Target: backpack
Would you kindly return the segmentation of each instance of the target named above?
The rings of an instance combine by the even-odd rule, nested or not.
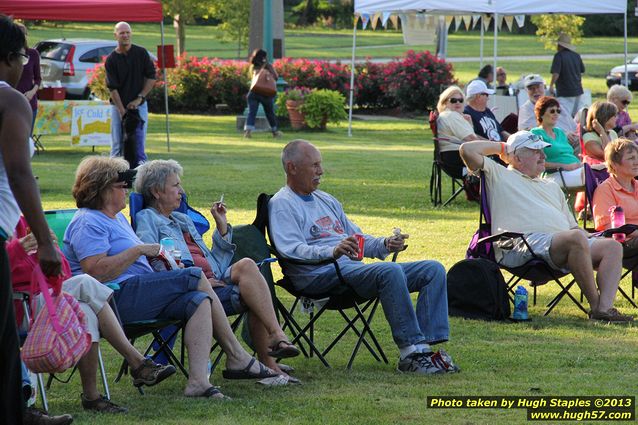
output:
[[[491,261],[479,258],[463,260],[457,263],[449,270],[447,275],[449,315],[471,319],[490,320],[507,321],[511,314],[511,309],[505,281],[497,264]]]

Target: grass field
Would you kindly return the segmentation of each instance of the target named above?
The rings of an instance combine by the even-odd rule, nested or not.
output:
[[[113,385],[120,358],[103,343],[113,400],[131,408],[125,416],[98,416],[84,413],[80,406],[78,377],[65,386],[56,382],[48,393],[53,413],[71,412],[79,424],[239,424],[271,423],[296,424],[387,424],[391,423],[472,424],[526,424],[526,412],[522,409],[426,409],[426,397],[442,395],[502,395],[535,396],[634,395],[638,393],[638,373],[635,366],[638,347],[638,326],[612,326],[590,322],[574,307],[564,300],[550,317],[542,317],[543,306],[555,292],[555,287],[541,287],[539,305],[530,307],[533,321],[526,323],[496,323],[451,319],[452,340],[444,345],[462,368],[461,374],[429,377],[405,376],[395,372],[397,353],[381,311],[372,323],[390,360],[390,365],[378,364],[366,353],[361,353],[351,372],[344,370],[354,339],[350,338],[328,357],[334,368],[326,369],[315,359],[298,358],[285,362],[295,367],[303,385],[280,388],[262,388],[251,382],[224,381],[218,368],[211,379],[235,400],[225,403],[186,399],[180,395],[186,380],[177,375],[140,396],[127,379]],[[193,205],[207,214],[209,204],[224,192],[232,224],[250,223],[254,218],[255,200],[259,192],[274,192],[285,182],[278,157],[285,142],[300,137],[313,141],[323,152],[325,174],[321,188],[339,197],[350,217],[370,234],[387,235],[396,226],[411,234],[408,250],[400,260],[437,259],[448,268],[464,257],[465,247],[478,222],[478,207],[460,198],[446,208],[433,208],[427,196],[432,157],[431,135],[420,120],[380,121],[354,121],[354,136],[348,139],[345,126],[334,127],[325,133],[287,133],[282,140],[273,140],[264,133],[245,141],[234,129],[234,117],[172,116],[172,153],[166,153],[162,116],[151,115],[148,151],[150,158],[176,158],[185,168],[183,183]],[[70,148],[68,136],[45,137],[46,152],[33,158],[33,168],[39,179],[45,209],[73,207],[70,190],[76,165],[91,150]],[[334,313],[316,335],[320,343],[338,330],[338,318]],[[638,313],[618,298],[617,306],[625,312]],[[287,304],[291,298],[281,294]]]

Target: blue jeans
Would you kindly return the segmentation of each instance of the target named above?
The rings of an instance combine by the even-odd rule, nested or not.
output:
[[[272,132],[277,131],[278,127],[274,111],[274,97],[267,97],[251,92],[249,92],[247,96],[249,111],[245,126],[244,127],[245,130],[255,130],[255,120],[259,105],[261,102]]]
[[[111,121],[111,133],[112,137],[111,144],[111,150],[110,157],[123,156],[122,143],[122,121],[117,107],[112,106]],[[144,122],[141,135],[138,135],[138,145],[136,151],[138,154],[138,163],[144,162],[148,159],[145,153],[145,142],[148,125],[148,105],[146,101],[138,107],[141,118]]]
[[[419,343],[436,343],[448,340],[449,334],[447,290],[445,268],[437,261],[418,261],[406,263],[381,262],[370,264],[350,262],[339,266],[344,278],[357,294],[365,298],[379,297],[381,303],[395,342],[399,348]],[[329,292],[341,285],[335,271],[317,277],[304,289],[304,293],[309,295]],[[413,292],[419,292],[415,312],[410,295]]]

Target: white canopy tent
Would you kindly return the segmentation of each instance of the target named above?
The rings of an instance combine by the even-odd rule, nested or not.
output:
[[[627,79],[627,5],[626,0],[607,0],[603,3],[596,0],[565,0],[550,2],[543,0],[475,0],[471,1],[463,0],[354,0],[354,14],[353,41],[349,105],[349,127],[348,134],[352,135],[352,112],[354,96],[354,72],[355,64],[357,23],[360,17],[364,21],[380,19],[385,23],[391,15],[420,13],[434,15],[454,16],[458,15],[487,14],[492,15],[495,23],[494,28],[494,50],[493,65],[495,70],[497,63],[498,31],[501,17],[508,16],[544,14],[622,14],[624,18],[625,83]]]

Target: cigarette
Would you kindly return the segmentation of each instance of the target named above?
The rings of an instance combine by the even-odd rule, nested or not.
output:
[[[219,204],[223,204],[224,199],[224,195],[222,192],[222,194],[219,201],[218,202]]]

